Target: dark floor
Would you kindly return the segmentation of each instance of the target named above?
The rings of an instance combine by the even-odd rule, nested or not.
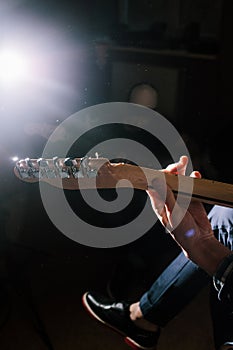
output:
[[[81,296],[86,290],[95,289],[106,293],[107,282],[116,261],[119,257],[116,249],[113,253],[78,248],[70,251],[69,255],[59,253],[55,256],[46,256],[39,252],[30,253],[26,258],[13,256],[14,248],[1,264],[2,275],[1,300],[1,316],[3,320],[8,310],[7,318],[0,332],[0,350],[44,350],[48,349],[61,350],[96,350],[109,349],[113,350],[128,349],[122,338],[117,334],[101,325],[86,314],[81,303]],[[208,288],[205,288],[179,316],[168,324],[162,333],[158,346],[159,350],[177,349],[202,350],[213,350],[213,344],[208,302]],[[42,323],[38,323],[36,314],[37,312]],[[46,345],[50,341],[53,347]]]

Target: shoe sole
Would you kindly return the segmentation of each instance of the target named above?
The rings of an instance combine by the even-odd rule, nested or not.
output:
[[[156,350],[156,347],[144,347],[135,342],[132,338],[128,337],[125,333],[121,332],[121,331],[110,324],[103,320],[96,314],[93,311],[90,307],[86,299],[88,292],[87,292],[83,295],[82,299],[82,303],[84,307],[89,314],[93,318],[96,320],[97,320],[106,326],[113,330],[117,333],[124,337],[124,340],[127,345],[136,350],[140,349],[143,350]]]

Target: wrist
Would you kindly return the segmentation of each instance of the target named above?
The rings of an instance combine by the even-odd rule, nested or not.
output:
[[[203,269],[209,274],[212,276],[215,275],[216,272],[222,261],[228,256],[232,254],[232,252],[226,247],[213,237],[213,238],[201,241],[198,244],[195,248],[195,254],[190,254],[188,257]]]

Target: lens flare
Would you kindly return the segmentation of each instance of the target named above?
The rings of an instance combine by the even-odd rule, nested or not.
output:
[[[27,78],[29,73],[29,63],[26,57],[22,54],[18,52],[16,52],[12,50],[2,50],[4,51],[0,51],[0,82],[6,86],[18,83]]]

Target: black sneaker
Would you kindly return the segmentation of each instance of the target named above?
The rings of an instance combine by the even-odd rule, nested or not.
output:
[[[86,292],[82,298],[83,304],[89,314],[99,321],[108,326],[119,333],[124,336],[125,342],[130,346],[135,349],[139,349],[152,350],[156,349],[157,342],[161,331],[153,332],[147,331],[140,328],[136,326],[131,320],[129,316],[129,305],[125,302],[118,302],[112,303],[109,298],[104,297],[95,293]]]

